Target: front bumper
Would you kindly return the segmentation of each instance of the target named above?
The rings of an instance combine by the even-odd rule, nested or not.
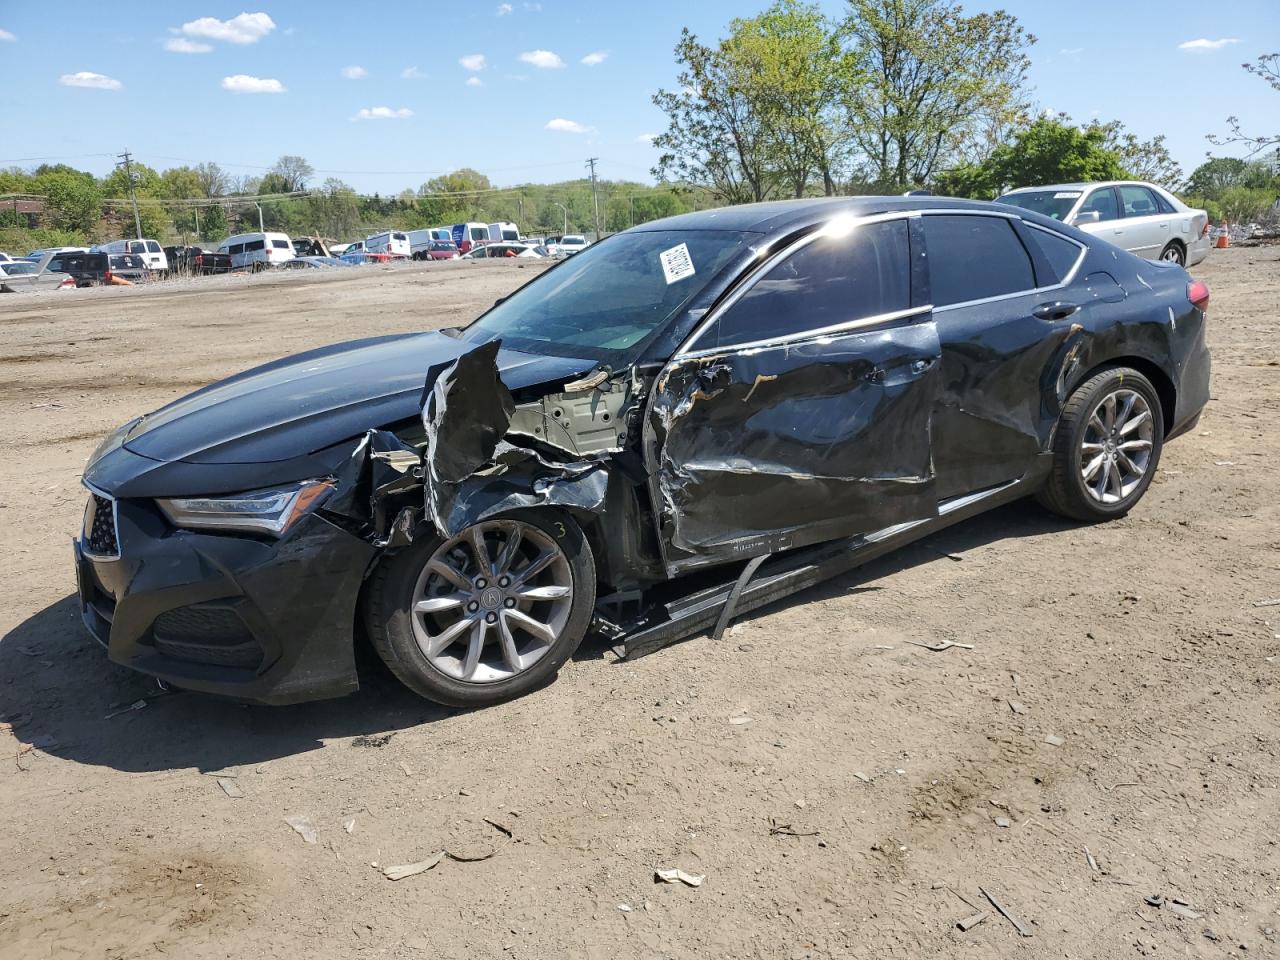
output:
[[[82,617],[91,634],[106,647],[110,660],[184,688],[272,704],[283,704],[343,695],[358,688],[353,646],[353,631],[360,588],[375,551],[370,544],[314,514],[305,516],[280,540],[237,534],[213,534],[174,529],[149,500],[112,500],[115,555],[103,546],[101,531],[85,530],[73,544]]]

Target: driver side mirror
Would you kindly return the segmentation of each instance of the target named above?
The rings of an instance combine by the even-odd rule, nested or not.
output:
[[[1087,210],[1079,213],[1074,216],[1071,221],[1072,225],[1079,226],[1086,224],[1097,223],[1101,221],[1101,213],[1096,210]]]

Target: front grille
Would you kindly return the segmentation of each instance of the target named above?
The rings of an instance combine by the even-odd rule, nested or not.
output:
[[[120,555],[116,527],[114,501],[95,492],[91,492],[84,519],[83,538],[89,553],[96,556],[113,557]]]
[[[187,606],[163,612],[152,626],[152,636],[155,649],[162,654],[191,662],[253,669],[261,664],[262,649],[238,615],[230,608],[210,606]]]

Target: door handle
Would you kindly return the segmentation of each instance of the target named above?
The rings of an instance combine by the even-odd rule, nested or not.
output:
[[[1040,304],[1032,310],[1032,314],[1037,318],[1048,321],[1059,321],[1064,320],[1072,316],[1080,310],[1080,306],[1076,304],[1062,301]]]

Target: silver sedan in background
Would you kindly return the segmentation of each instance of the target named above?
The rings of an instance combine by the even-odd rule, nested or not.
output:
[[[44,253],[39,263],[28,261],[10,261],[0,264],[0,293],[11,293],[50,289],[73,289],[76,285],[73,277],[66,273],[48,270],[49,264],[56,254],[51,251]]]
[[[1191,208],[1160,186],[1140,181],[1112,181],[1108,182],[1063,184],[1016,189],[999,197],[997,202],[1013,205],[1048,216],[1106,240],[1140,257],[1172,261],[1189,267],[1205,259],[1211,247],[1208,214],[1203,210]]]

